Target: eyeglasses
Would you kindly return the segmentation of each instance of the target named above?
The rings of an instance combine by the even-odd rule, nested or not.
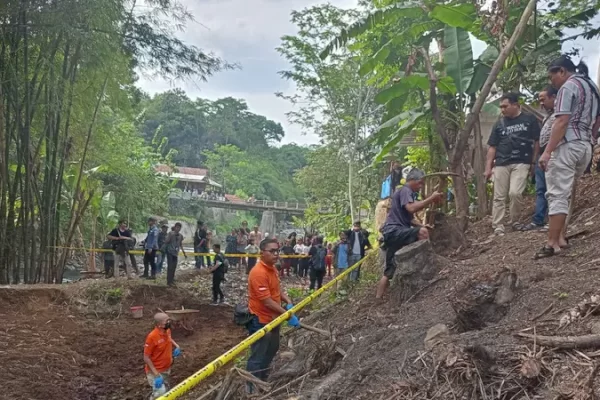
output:
[[[279,254],[280,252],[280,250],[278,249],[272,249],[270,250],[265,250],[265,251],[270,253],[274,255]]]

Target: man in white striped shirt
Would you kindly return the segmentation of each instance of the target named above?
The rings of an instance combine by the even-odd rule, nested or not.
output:
[[[555,120],[553,124],[549,141],[539,161],[540,167],[546,171],[547,197],[549,208],[549,232],[547,244],[536,254],[536,258],[552,256],[568,246],[564,230],[569,207],[568,201],[575,179],[582,175],[591,160],[592,152],[592,140],[597,137],[600,124],[600,94],[597,87],[588,76],[588,67],[582,62],[576,67],[568,56],[561,56],[550,64],[548,71],[553,86],[559,89],[555,103]]]

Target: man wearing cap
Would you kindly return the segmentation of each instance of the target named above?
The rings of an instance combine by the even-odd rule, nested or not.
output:
[[[168,381],[174,357],[178,357],[181,353],[180,346],[171,338],[171,322],[168,315],[164,313],[158,313],[154,315],[155,327],[147,336],[144,347],[144,353],[145,371],[148,383],[154,390],[159,389],[164,385],[168,388]]]
[[[385,223],[381,230],[383,237],[383,244],[382,249],[386,250],[386,260],[384,273],[377,286],[376,299],[382,299],[385,292],[389,286],[389,282],[393,277],[396,268],[394,258],[395,253],[401,248],[419,240],[426,240],[430,237],[427,228],[419,224],[414,218],[414,214],[422,210],[428,206],[442,200],[444,194],[437,191],[423,201],[417,201],[418,193],[422,187],[425,173],[418,169],[412,169],[408,174],[406,178],[406,184],[399,190],[394,193],[392,197],[392,206]]]
[[[155,279],[156,275],[156,253],[158,249],[158,241],[159,231],[156,225],[156,218],[152,217],[148,218],[148,223],[149,229],[144,244],[144,256],[143,260],[144,266],[144,272],[143,277],[151,279]],[[149,274],[149,266],[150,268],[150,277]]]

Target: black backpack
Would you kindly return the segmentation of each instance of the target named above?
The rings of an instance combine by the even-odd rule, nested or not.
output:
[[[326,267],[326,262],[327,250],[326,248],[322,246],[317,246],[319,247],[316,247],[317,252],[313,255],[312,260],[312,266],[313,270],[318,271],[324,271]]]

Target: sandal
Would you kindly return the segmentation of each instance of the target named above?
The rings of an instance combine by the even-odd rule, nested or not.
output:
[[[549,247],[545,245],[537,252],[535,253],[534,258],[536,260],[551,257],[557,254],[558,254],[553,247]]]
[[[571,246],[568,239],[565,239],[566,243],[566,245],[565,246],[561,246],[561,249],[569,249]]]

